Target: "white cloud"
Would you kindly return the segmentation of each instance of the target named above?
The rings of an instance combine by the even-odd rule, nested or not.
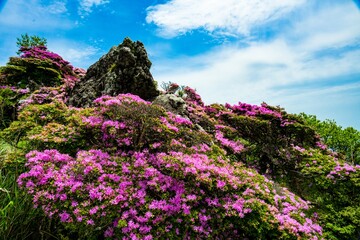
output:
[[[27,33],[30,35],[36,35],[45,36],[50,33],[71,29],[75,26],[68,18],[67,0],[62,1],[58,0],[18,0],[16,1],[7,1],[0,14],[0,65],[5,65],[9,57],[15,55],[16,51],[18,50],[16,46],[16,38],[22,34]]]
[[[66,13],[68,11],[66,6],[67,2],[68,1],[55,1],[49,5],[45,7],[44,6],[44,10],[48,11],[50,13],[55,14],[59,14]]]
[[[55,52],[71,63],[74,67],[84,67],[88,66],[96,61],[100,50],[92,46],[81,43],[76,42],[63,39],[64,40],[54,39],[49,39],[48,47],[51,51]]]
[[[227,48],[195,58],[182,59],[182,61],[178,60],[163,70],[155,68],[155,76],[158,81],[171,81],[195,87],[200,90],[201,94],[208,103],[221,100],[223,102],[235,102],[239,100],[248,101],[254,103],[258,103],[264,100],[271,101],[276,97],[283,99],[284,95],[284,91],[276,91],[277,88],[297,84],[309,84],[324,81],[330,78],[353,73],[360,73],[360,66],[357,64],[360,60],[360,50],[349,52],[340,57],[334,58],[331,57],[308,60],[308,55],[302,55],[298,53],[298,49],[288,45],[282,40],[278,40],[270,43],[255,44],[244,49],[242,48],[231,47]],[[204,62],[206,65],[200,68],[196,67],[198,62]],[[167,64],[163,62],[157,65]]]
[[[88,14],[92,12],[92,8],[95,7],[103,5],[109,3],[109,0],[79,0],[80,4],[79,13],[80,15],[84,15]]]
[[[172,0],[164,4],[152,6],[147,9],[148,13],[146,20],[149,23],[153,23],[161,28],[161,34],[165,36],[174,36],[185,33],[192,30],[202,28],[210,32],[216,32],[227,35],[248,35],[251,29],[256,26],[275,20],[289,13],[293,10],[308,0],[250,0],[252,1],[244,0]]]
[[[285,32],[293,39],[300,39],[303,50],[310,51],[319,50],[329,48],[340,48],[349,44],[355,41],[359,42],[360,38],[360,29],[357,23],[360,18],[360,14],[359,12],[351,1],[345,1],[340,5],[331,5],[327,7],[322,11],[309,10],[304,12],[307,16],[303,21],[299,21],[294,24],[291,32]]]
[[[70,21],[66,19],[66,17],[61,15],[67,11],[66,6],[67,1],[48,1],[45,5],[39,0],[18,0],[16,1],[8,1],[1,13],[0,24],[0,28],[8,30],[10,28],[14,28],[30,30],[35,29],[37,30],[42,29],[56,28],[59,29],[67,29],[73,27]]]
[[[166,82],[170,81],[196,88],[207,103],[218,102],[222,103],[227,102],[234,103],[241,101],[256,104],[265,101],[273,105],[281,105],[291,112],[298,112],[302,111],[316,114],[324,118],[332,118],[344,116],[351,116],[351,111],[359,112],[360,96],[360,48],[350,48],[350,46],[360,46],[360,28],[353,26],[356,22],[360,22],[360,15],[357,8],[350,4],[345,3],[322,8],[303,16],[305,19],[296,19],[297,23],[270,41],[256,42],[250,42],[247,47],[232,46],[217,48],[207,53],[194,57],[181,58],[173,61],[166,59],[164,61],[155,63],[153,68],[155,79],[159,82]],[[350,120],[343,117],[341,125],[349,125]],[[360,128],[360,123],[354,119],[352,125]],[[350,75],[356,76],[350,81],[343,81]],[[165,66],[158,69],[159,64]],[[346,108],[342,106],[352,106],[352,108]]]

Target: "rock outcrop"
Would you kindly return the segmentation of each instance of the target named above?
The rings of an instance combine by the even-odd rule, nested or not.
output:
[[[177,96],[174,94],[165,94],[158,96],[153,102],[153,104],[162,106],[165,110],[173,113],[177,115],[186,116],[187,116],[187,110],[186,103],[182,98]]]
[[[93,100],[103,95],[115,96],[122,93],[131,93],[139,96],[145,100],[154,100],[159,94],[156,83],[153,78],[150,72],[151,63],[147,56],[147,53],[142,43],[138,41],[133,43],[129,38],[125,38],[121,45],[112,47],[108,53],[100,58],[99,61],[92,65],[87,71],[86,76],[80,80],[70,92],[68,103],[73,106],[80,107],[86,107],[91,106]]]

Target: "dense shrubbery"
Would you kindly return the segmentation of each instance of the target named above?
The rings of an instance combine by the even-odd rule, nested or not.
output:
[[[77,78],[77,73],[82,71],[74,68],[68,62],[62,59],[58,54],[48,51],[45,46],[36,46],[34,47],[20,49],[21,53],[20,57],[11,57],[6,66],[0,68],[0,84],[13,86],[23,88],[27,88],[32,91],[44,86],[58,86],[64,83],[70,87],[74,85]]]
[[[10,123],[16,119],[17,115],[17,108],[19,105],[19,101],[27,96],[28,96],[29,90],[25,89],[18,89],[14,87],[6,86],[0,86],[0,130],[5,128],[9,126]]]
[[[43,87],[62,87],[58,91],[64,94],[64,89],[72,88],[79,77],[83,76],[85,72],[83,69],[73,67],[58,54],[48,51],[46,45],[46,40],[35,36],[22,35],[22,39],[18,39],[19,51],[22,54],[18,57],[11,57],[6,66],[0,67],[0,129],[7,127],[10,122],[16,119],[20,100],[24,99],[29,96],[30,93]]]
[[[167,93],[178,93],[187,103],[187,116],[178,116],[132,94],[121,94],[115,97],[103,96],[95,100],[92,108],[74,108],[66,104],[66,89],[77,79],[78,75],[65,72],[69,63],[57,65],[52,62],[59,73],[59,81],[42,82],[46,79],[35,79],[43,87],[31,92],[30,96],[10,86],[3,89],[1,106],[8,106],[14,101],[19,110],[15,117],[5,120],[0,137],[15,146],[0,157],[1,174],[6,172],[13,177],[40,211],[27,209],[23,214],[28,214],[29,219],[42,219],[42,212],[49,217],[43,224],[58,238],[98,239],[105,238],[140,239],[317,239],[357,239],[360,234],[360,208],[359,204],[360,167],[346,163],[342,156],[328,149],[314,130],[301,117],[286,113],[283,109],[263,104],[259,106],[242,103],[234,105],[205,105],[198,94],[191,88],[170,84]],[[47,52],[35,47],[28,49],[25,59],[41,59],[50,63]],[[50,238],[43,229],[29,224],[33,237]],[[3,83],[10,85],[16,84],[14,76],[3,70]],[[12,209],[9,194],[1,195],[5,206],[2,213]],[[0,232],[9,235],[10,221],[6,218]],[[49,57],[60,64],[61,58]],[[29,87],[29,82],[24,81],[25,87]],[[13,169],[25,169],[20,172]]]
[[[23,109],[17,122],[13,122],[8,131],[4,131],[6,138],[21,135],[29,145],[27,149],[33,148],[44,151],[31,151],[27,156],[27,165],[30,170],[19,177],[19,184],[27,189],[29,193],[34,195],[34,203],[42,207],[47,215],[56,217],[73,228],[93,237],[103,231],[107,237],[112,235],[145,238],[161,237],[218,238],[261,237],[270,236],[284,238],[295,238],[299,236],[314,237],[321,233],[321,228],[306,216],[309,206],[306,202],[280,187],[276,190],[273,183],[240,163],[231,163],[218,145],[211,145],[211,135],[204,132],[195,132],[191,121],[164,111],[160,108],[142,100],[136,96],[127,94],[114,97],[104,96],[96,100],[96,107],[87,111],[83,109],[72,109],[60,104],[29,105]],[[242,151],[243,147],[240,143],[226,139],[219,130],[215,134],[219,144],[236,154]],[[43,150],[47,147],[59,150]]]
[[[329,148],[345,156],[347,161],[353,164],[360,164],[360,132],[352,127],[343,128],[336,124],[335,120],[329,120],[321,121],[317,119],[315,115],[307,115],[304,113],[298,115],[302,119],[310,126],[314,128],[320,135],[325,144],[327,144]]]

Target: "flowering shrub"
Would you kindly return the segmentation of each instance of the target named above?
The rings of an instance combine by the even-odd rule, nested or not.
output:
[[[202,100],[200,95],[193,89],[189,87],[185,87],[184,90],[185,95],[185,99],[186,101],[194,103],[195,105],[204,106],[204,104]]]
[[[309,204],[283,189],[280,195],[272,188],[272,184],[264,178],[240,165],[232,166],[224,159],[213,160],[200,153],[188,155],[178,152],[151,154],[145,151],[129,154],[123,153],[113,156],[99,150],[79,151],[75,159],[54,150],[45,150],[44,152],[32,151],[27,155],[29,171],[19,176],[18,183],[33,195],[34,206],[40,206],[48,216],[59,218],[61,222],[80,229],[85,236],[90,236],[101,230],[106,238],[119,237],[126,239],[183,238],[187,239],[210,238],[217,239],[247,237],[279,237],[283,238],[302,237],[317,239],[322,229],[310,219],[304,216]]]
[[[20,57],[12,57],[5,67],[0,67],[0,85],[5,85],[0,87],[0,129],[6,128],[13,121],[17,119],[18,110],[28,104],[33,103],[40,103],[40,104],[52,102],[53,100],[66,101],[66,97],[65,90],[71,89],[80,77],[84,76],[85,70],[79,68],[75,68],[57,54],[51,52],[44,46],[34,46],[21,47],[19,53],[22,53]]]
[[[165,111],[161,108],[130,94],[122,94],[116,97],[104,96],[94,100],[94,108],[86,109],[70,108],[58,101],[42,104],[30,104],[23,108],[19,116],[19,121],[14,122],[6,132],[17,135],[21,131],[30,148],[38,149],[27,154],[27,166],[30,170],[21,175],[18,181],[33,197],[34,204],[42,208],[47,215],[58,219],[70,228],[85,236],[102,234],[106,237],[122,237],[135,239],[170,238],[213,238],[217,239],[230,238],[269,236],[287,239],[302,237],[317,239],[322,233],[321,228],[309,217],[309,204],[281,187],[274,188],[275,184],[242,164],[229,162],[223,148],[235,154],[244,150],[241,142],[228,139],[228,132],[235,131],[218,125],[214,136],[218,146],[211,142],[212,134],[195,129],[192,121]],[[46,150],[54,147],[58,150]]]
[[[248,165],[256,168],[261,173],[270,175],[276,177],[286,174],[295,169],[301,159],[299,159],[293,150],[291,146],[315,147],[316,142],[320,141],[313,130],[300,122],[293,116],[287,113],[278,107],[271,107],[264,103],[260,106],[253,105],[242,103],[236,105],[231,105],[227,104],[222,107],[217,106],[213,107],[209,106],[205,108],[205,112],[215,118],[219,123],[235,130],[229,136],[237,140],[241,140],[245,143],[244,147],[248,150],[246,156],[242,156],[241,161],[245,161]]]
[[[233,152],[235,153],[239,153],[244,149],[244,145],[239,141],[233,141],[226,138],[225,139],[223,132],[220,130],[229,129],[231,128],[227,127],[226,127],[222,125],[216,125],[215,139],[216,139],[220,142],[222,146],[229,149]]]
[[[313,211],[317,212],[316,217],[324,227],[324,232],[323,236],[327,239],[355,239],[360,235],[358,218],[360,220],[359,194],[353,190],[359,188],[359,167],[345,163],[343,157],[331,151],[322,141],[313,128],[303,122],[302,118],[286,113],[283,109],[262,104],[261,106],[240,103],[236,105],[221,105],[215,104],[208,106],[192,105],[190,111],[198,116],[210,118],[214,125],[214,121],[216,130],[209,128],[219,136],[219,125],[228,140],[235,142],[240,141],[244,148],[240,154],[229,156],[232,160],[241,162],[276,181],[289,187],[292,191],[313,203]],[[203,127],[208,130],[209,120]]]
[[[39,89],[32,92],[30,96],[18,103],[19,107],[17,108],[21,109],[30,104],[42,104],[51,103],[55,101],[60,102],[65,102],[66,100],[66,96],[63,87],[59,86],[60,87],[43,87]]]
[[[360,224],[358,220],[360,217],[360,208],[359,204],[360,198],[360,192],[356,190],[360,188],[360,165],[351,165],[338,158],[338,156],[326,155],[319,150],[310,149],[301,153],[303,160],[299,169],[301,169],[300,176],[303,178],[297,182],[300,195],[306,195],[308,200],[312,201],[322,213],[319,216],[319,221],[323,223],[325,233],[324,237],[327,239],[353,239],[353,237],[359,235]]]
[[[9,61],[5,67],[1,67],[1,72],[3,76],[0,79],[0,84],[15,86],[23,88],[28,88],[32,91],[44,86],[58,86],[64,83],[66,87],[72,88],[79,77],[82,74],[83,70],[75,68],[62,58],[62,57],[55,53],[48,51],[45,46],[34,46],[20,49],[21,53],[22,53],[20,57],[11,57]]]

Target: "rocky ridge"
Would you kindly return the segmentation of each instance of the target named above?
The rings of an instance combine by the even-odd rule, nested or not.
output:
[[[157,85],[150,72],[151,63],[143,44],[139,41],[135,42],[131,41],[129,38],[125,38],[123,42],[118,46],[112,47],[108,53],[103,56],[94,64],[89,67],[86,74],[74,87],[69,93],[69,104],[78,107],[87,107],[91,105],[93,100],[103,95],[116,96],[122,93],[131,93],[139,96],[145,100],[152,100],[159,95],[159,91],[157,89]]]

